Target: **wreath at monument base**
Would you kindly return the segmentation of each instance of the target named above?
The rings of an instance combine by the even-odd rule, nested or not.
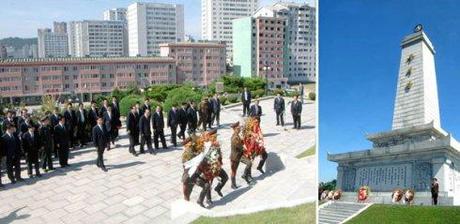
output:
[[[401,201],[403,197],[404,193],[402,189],[395,189],[392,193],[391,197],[392,199],[392,203],[397,203]]]
[[[404,200],[409,206],[412,205],[415,197],[415,191],[411,189],[407,189],[404,194]]]
[[[358,202],[363,202],[369,197],[370,193],[370,188],[367,186],[362,186],[358,189],[357,194],[358,192]]]

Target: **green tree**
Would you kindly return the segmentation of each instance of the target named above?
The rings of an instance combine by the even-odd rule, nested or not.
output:
[[[199,89],[193,87],[189,85],[186,85],[181,87],[174,89],[170,91],[169,92],[163,104],[164,108],[163,108],[165,112],[169,111],[172,107],[174,104],[178,106],[182,104],[183,102],[187,102],[191,100],[195,101],[197,103],[201,100],[203,92]]]

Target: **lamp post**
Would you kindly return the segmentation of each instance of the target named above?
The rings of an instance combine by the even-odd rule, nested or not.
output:
[[[268,64],[267,64],[263,66],[262,70],[264,71],[265,75],[265,79],[266,83],[265,88],[265,95],[269,94],[268,93],[268,71],[272,69]]]

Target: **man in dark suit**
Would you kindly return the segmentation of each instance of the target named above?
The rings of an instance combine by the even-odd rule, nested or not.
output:
[[[109,106],[108,101],[107,99],[103,99],[103,104],[99,111],[99,116],[104,116],[104,114],[107,110],[108,106]]]
[[[6,128],[8,125],[12,125],[15,126],[15,123],[13,117],[13,112],[10,110],[9,109],[6,113],[6,115],[5,119],[4,119],[2,124],[3,132],[6,132]]]
[[[152,111],[151,108],[150,100],[149,98],[145,98],[144,103],[141,108],[141,114],[145,114],[144,113],[147,109],[151,111]]]
[[[298,95],[294,96],[294,100],[291,103],[291,112],[293,119],[294,125],[294,129],[300,129],[301,127],[301,120],[302,104],[298,99]]]
[[[46,172],[49,170],[54,170],[53,165],[52,157],[53,149],[53,140],[52,129],[50,125],[50,121],[48,117],[45,116],[41,121],[42,121],[41,125],[39,129],[39,132],[41,151],[41,155],[42,169]]]
[[[32,173],[33,168],[35,169],[35,173],[37,177],[41,177],[40,171],[39,168],[39,158],[40,140],[39,136],[35,133],[35,128],[32,124],[28,126],[28,131],[23,134],[22,137],[21,141],[24,153],[26,154],[26,158],[28,170],[28,174],[29,178],[32,178],[33,174]]]
[[[104,172],[108,172],[104,164],[103,155],[104,152],[106,148],[108,148],[109,143],[108,134],[104,126],[104,120],[102,117],[98,117],[97,121],[97,125],[92,128],[92,140],[97,150],[97,156],[96,165],[101,168]]]
[[[212,126],[214,123],[215,120],[218,128],[220,125],[220,115],[221,105],[219,97],[219,94],[216,93],[214,97],[211,99],[212,109]]]
[[[140,149],[140,153],[144,153],[144,146],[146,143],[150,154],[154,154],[155,153],[152,148],[151,136],[150,117],[150,110],[148,109],[146,109],[141,117],[139,121],[139,131],[141,136]]]
[[[104,121],[104,125],[106,130],[107,131],[109,140],[111,144],[111,148],[114,148],[115,146],[115,132],[116,126],[115,128],[116,122],[112,110],[111,106],[109,105],[104,113],[103,117]]]
[[[276,99],[275,97],[274,102],[274,110],[276,114],[276,118],[277,124],[275,125],[279,126],[281,122],[281,126],[284,126],[284,119],[283,117],[285,109],[285,102],[283,98],[278,92]]]
[[[247,90],[246,86],[241,96],[241,101],[243,105],[243,116],[249,115],[249,111],[252,98],[251,92]]]
[[[167,122],[167,126],[170,127],[171,133],[171,142],[174,146],[175,148],[177,145],[176,137],[177,133],[177,127],[179,123],[179,112],[175,105],[173,105],[173,106],[169,112],[168,115]]]
[[[58,157],[58,150],[56,146],[55,147],[54,136],[54,128],[59,122],[59,117],[60,117],[59,113],[59,109],[57,107],[53,109],[53,114],[49,116],[49,118],[51,122],[51,126],[50,128],[52,136],[52,142],[53,146],[54,158],[57,159]]]
[[[58,151],[59,163],[61,167],[64,167],[69,166],[68,161],[70,144],[70,130],[68,130],[68,126],[65,125],[66,121],[65,117],[60,115],[59,122],[54,128],[54,133],[55,147],[57,147]]]
[[[139,119],[138,119],[136,114],[136,110],[135,106],[132,106],[130,111],[127,116],[126,123],[126,127],[129,138],[129,152],[134,155],[137,156],[135,149],[136,142],[136,138],[139,138],[139,130],[138,125]]]
[[[117,138],[119,134],[119,128],[121,128],[121,122],[120,118],[121,114],[120,113],[120,109],[119,104],[116,97],[114,95],[112,98],[112,103],[111,108],[112,106],[112,112],[113,116],[114,124],[113,130],[114,138]]]
[[[91,128],[95,126],[97,124],[97,120],[99,116],[99,113],[96,102],[94,101],[92,101],[91,104],[91,108],[88,112],[88,121],[90,125]]]
[[[260,118],[262,114],[262,109],[260,105],[259,104],[259,100],[256,100],[254,105],[252,105],[250,111],[249,115],[252,117],[255,117],[260,123]]]
[[[10,124],[6,128],[6,132],[2,138],[2,145],[4,152],[6,156],[6,166],[8,177],[13,185],[17,181],[24,181],[21,177],[20,159],[22,154],[21,150],[20,141],[16,134],[16,129],[14,125]]]
[[[77,135],[78,139],[80,142],[80,147],[83,147],[85,144],[86,146],[87,139],[86,132],[87,134],[86,125],[87,127],[88,117],[87,112],[84,108],[84,107],[83,103],[79,103],[79,107],[77,113],[76,111],[77,123]]]
[[[183,102],[181,107],[179,110],[178,108],[177,117],[180,128],[180,131],[178,135],[178,137],[183,139],[184,141],[185,139],[185,133],[188,121],[187,118],[187,103]]]
[[[191,100],[190,106],[187,110],[188,131],[189,133],[190,134],[195,133],[196,131],[197,126],[198,122],[197,109],[196,111],[195,103],[192,101]]]
[[[137,135],[134,140],[135,145],[139,145],[140,144],[139,139],[139,131],[138,127],[139,121],[142,115],[143,116],[142,112],[141,114],[140,102],[138,101],[136,101],[135,107],[135,111],[134,115],[135,113],[136,125]]]
[[[154,142],[155,148],[157,151],[159,147],[159,143],[158,138],[160,138],[163,148],[163,149],[167,149],[164,133],[164,121],[163,114],[162,110],[160,106],[157,106],[156,110],[152,117],[152,125],[154,132]]]
[[[77,124],[77,119],[75,111],[73,110],[72,103],[68,103],[65,111],[64,112],[65,122],[66,128],[68,132],[70,141],[70,148],[73,148],[74,145],[76,145],[76,134],[75,132]]]

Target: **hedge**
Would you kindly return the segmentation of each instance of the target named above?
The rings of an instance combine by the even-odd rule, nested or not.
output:
[[[139,101],[141,105],[142,105],[144,101],[144,97],[140,95],[129,95],[127,96],[126,96],[122,99],[121,100],[119,104],[120,104],[120,112],[122,116],[126,116],[130,110],[130,107],[136,104],[137,101]],[[151,100],[151,107],[153,111],[159,104],[160,106],[162,105],[158,102],[153,100]]]
[[[163,105],[165,113],[166,112],[167,112],[172,108],[173,104],[179,106],[184,102],[188,102],[191,100],[195,102],[197,104],[201,101],[202,95],[202,93],[200,89],[194,88],[191,86],[187,85],[169,91]]]

